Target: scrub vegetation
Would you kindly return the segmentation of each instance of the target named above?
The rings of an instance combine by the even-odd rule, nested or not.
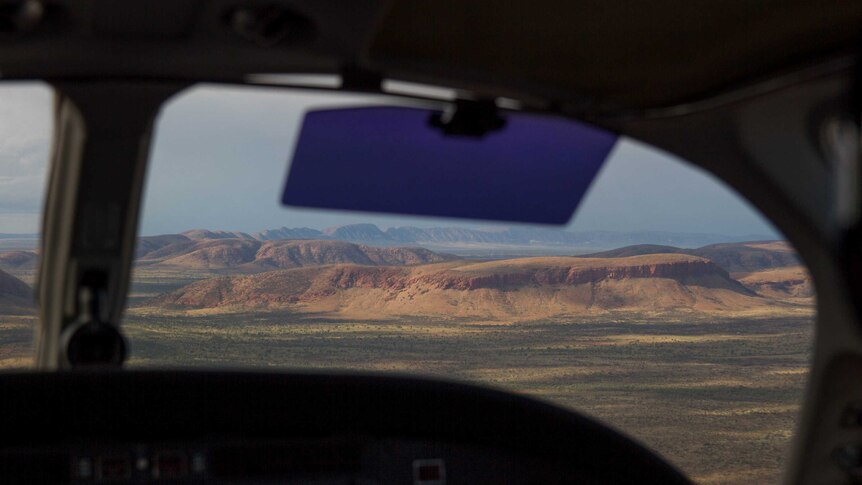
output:
[[[192,314],[132,310],[125,326],[132,344],[132,367],[182,366],[360,370],[419,374],[481,383],[541,398],[583,412],[627,433],[663,455],[701,483],[775,483],[792,434],[809,364],[812,320],[810,315],[745,318],[705,318],[692,314],[656,317],[633,314],[614,314],[569,321],[498,323],[438,319],[369,321],[337,320],[284,312],[215,314],[211,312]]]

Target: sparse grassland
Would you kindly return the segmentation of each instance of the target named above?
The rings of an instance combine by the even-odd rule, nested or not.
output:
[[[360,369],[414,373],[478,382],[539,397],[588,414],[626,432],[655,449],[701,483],[763,483],[776,482],[795,422],[807,373],[813,326],[811,315],[762,318],[722,318],[697,315],[650,316],[622,314],[563,321],[483,323],[443,320],[336,321],[326,317],[284,313],[185,314],[130,310],[126,328],[132,344],[131,366],[203,366]]]

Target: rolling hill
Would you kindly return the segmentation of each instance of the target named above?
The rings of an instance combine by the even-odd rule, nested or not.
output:
[[[814,289],[810,276],[805,268],[801,266],[789,266],[791,267],[774,268],[745,274],[737,276],[738,281],[751,290],[765,297],[783,299],[811,299],[814,295]]]
[[[645,244],[629,246],[590,254],[584,257],[598,258],[607,257],[614,258],[638,255],[659,254],[685,254],[707,258],[731,273],[744,273],[772,268],[800,266],[800,261],[795,252],[788,243],[781,241],[765,241],[760,242],[725,243],[709,245],[697,248],[681,248],[670,246]]]
[[[37,253],[33,251],[10,251],[0,253],[0,269],[5,270],[31,270],[37,267],[39,258]]]
[[[169,234],[167,235],[151,236],[141,237],[137,239],[135,251],[135,258],[138,259],[168,246],[173,246],[177,247],[185,244],[189,245],[193,243],[191,238],[181,234]]]
[[[374,265],[414,265],[445,261],[455,259],[451,256],[439,254],[419,247],[376,247],[331,240],[287,240],[259,241],[251,239],[228,238],[195,240],[186,237],[182,239],[165,240],[163,245],[151,243],[149,251],[139,252],[138,264],[195,270],[213,270],[236,269],[250,272],[273,269],[295,268],[314,265],[347,264]]]
[[[33,307],[34,299],[34,294],[32,289],[27,284],[4,271],[0,270],[0,307],[6,312],[10,312],[14,313],[18,310],[29,309]]]

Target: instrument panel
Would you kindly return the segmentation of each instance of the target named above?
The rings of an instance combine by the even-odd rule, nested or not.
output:
[[[264,443],[223,442],[93,445],[79,445],[50,449],[0,450],[0,470],[6,483],[98,484],[103,483],[226,483],[389,484],[437,485],[479,483],[562,483],[564,477],[557,475],[560,466],[544,459],[490,448],[464,444],[444,444],[423,441],[363,438],[326,439],[275,441]]]
[[[0,483],[100,484],[105,483],[278,483],[377,484],[576,483],[587,484],[626,483],[687,484],[688,480],[660,457],[612,429],[585,416],[527,397],[464,383],[392,375],[351,373],[203,371],[171,370],[135,371],[90,370],[60,373],[0,373]]]

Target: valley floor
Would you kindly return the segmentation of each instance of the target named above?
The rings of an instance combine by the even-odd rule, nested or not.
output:
[[[702,315],[665,317],[626,315],[591,317],[574,322],[551,321],[523,323],[480,324],[451,320],[337,321],[287,313],[227,314],[196,315],[162,313],[131,309],[125,327],[132,345],[131,366],[203,366],[358,369],[416,373],[483,383],[539,397],[591,415],[633,436],[659,452],[700,483],[776,483],[798,412],[809,363],[813,326],[811,314],[768,318],[708,318]]]

